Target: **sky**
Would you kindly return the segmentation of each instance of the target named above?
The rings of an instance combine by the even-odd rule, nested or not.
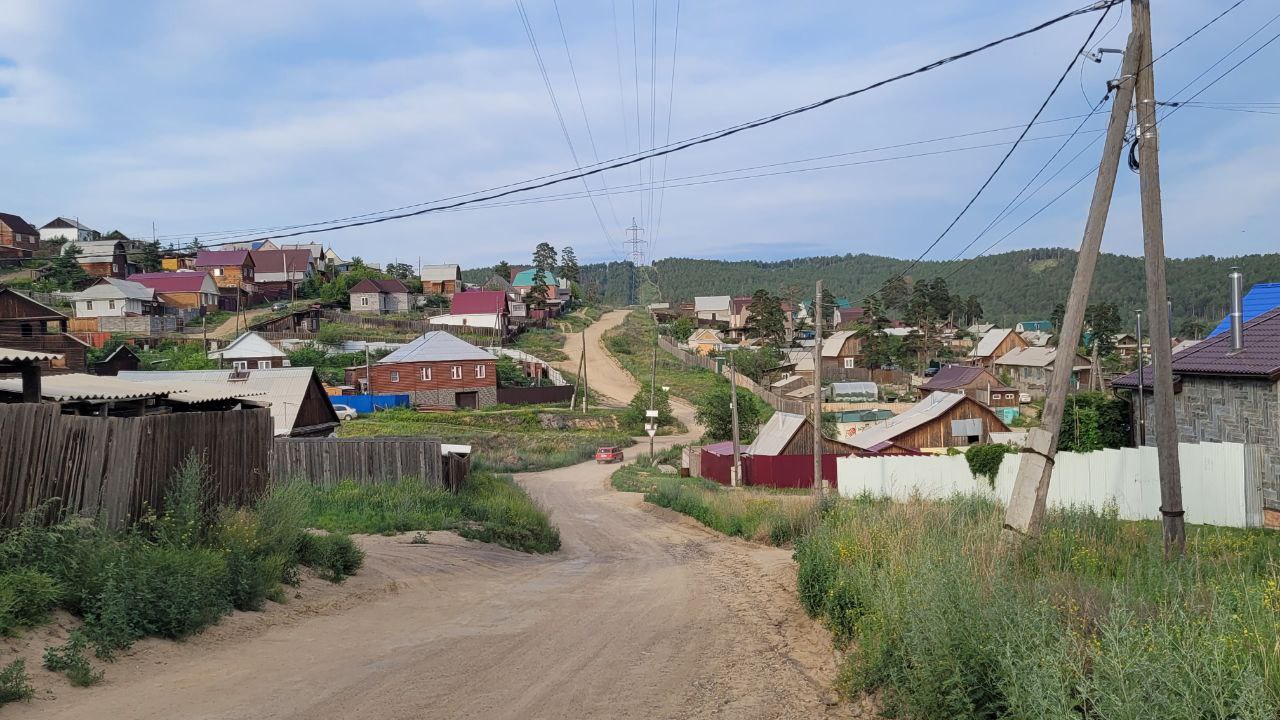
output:
[[[267,230],[382,212],[516,183],[713,131],[865,85],[1031,26],[1081,6],[1084,0],[919,0],[908,14],[901,3],[787,2],[708,0],[521,0],[470,0],[189,0],[174,2],[0,0],[0,207],[39,226],[60,215],[107,230],[183,244],[270,235]],[[581,261],[619,260],[634,219],[651,256],[771,260],[859,252],[910,258],[925,251],[994,168],[1098,21],[1091,13],[937,70],[761,128],[589,179],[590,199],[579,180],[507,198],[500,203],[301,237],[374,262],[489,264],[526,262],[538,242],[574,247]],[[1280,59],[1280,40],[1196,97],[1197,102],[1278,104],[1181,108],[1159,126],[1166,248],[1171,257],[1276,251],[1280,211],[1280,98],[1273,70]],[[1067,188],[1098,162],[1105,115],[1090,118],[1041,177],[1049,184],[968,248],[1076,127],[1101,96],[1119,68],[1118,54],[1075,63],[1036,127],[962,221],[926,257],[943,260],[980,253],[1065,189],[1061,198],[990,250],[1079,245],[1093,178]],[[1158,98],[1184,101],[1280,30],[1272,2],[1249,0],[1154,65]],[[1103,250],[1125,254],[1142,253],[1137,176],[1122,164]],[[1153,34],[1157,56],[1229,6],[1233,0],[1156,2]],[[1130,21],[1127,8],[1115,8],[1090,47],[1123,48]],[[1194,83],[1194,79],[1269,21],[1253,39]]]

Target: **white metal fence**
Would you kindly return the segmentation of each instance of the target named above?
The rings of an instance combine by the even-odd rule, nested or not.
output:
[[[1158,518],[1160,501],[1159,478],[1155,447],[1147,447],[1079,453],[1057,453],[1048,500],[1048,507],[1083,506],[1101,510],[1107,503],[1115,503],[1121,519],[1136,520]],[[850,498],[864,493],[903,501],[914,496],[937,499],[959,494],[977,494],[1007,503],[1017,475],[1019,454],[1006,455],[992,487],[985,478],[974,478],[963,456],[845,458],[837,459],[837,481],[840,494]],[[1260,474],[1250,469],[1250,446],[1234,443],[1179,444],[1183,498],[1187,522],[1236,527],[1258,527],[1262,525]]]

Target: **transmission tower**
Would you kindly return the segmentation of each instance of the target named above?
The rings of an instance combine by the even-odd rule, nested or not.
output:
[[[638,266],[643,264],[646,257],[645,240],[640,237],[640,233],[643,232],[643,228],[639,227],[633,216],[633,222],[631,227],[627,228],[629,236],[623,243],[629,247],[629,259],[634,265]]]

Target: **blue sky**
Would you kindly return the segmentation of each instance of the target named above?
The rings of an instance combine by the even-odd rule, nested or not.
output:
[[[216,240],[217,232],[308,223],[419,203],[569,169],[574,165],[513,1],[416,0],[129,3],[0,0],[0,153],[7,171],[0,182],[0,209],[42,224],[57,215],[76,216],[92,227],[132,234]],[[612,172],[592,183],[604,230],[578,182],[531,194],[572,198],[452,212],[313,236],[345,254],[378,261],[459,262],[466,266],[525,261],[536,242],[575,246],[583,260],[617,259],[632,216],[646,225],[656,255],[769,259],[852,252],[914,257],[942,230],[1008,147],[964,148],[1013,140],[1016,130],[821,161],[797,160],[1015,125],[1027,121],[1096,19],[1090,15],[941,70],[780,123],[673,156],[664,167],[670,190],[646,192],[651,174],[660,188],[664,163]],[[636,0],[635,52],[631,2],[558,0],[596,148],[591,147],[551,0],[524,0],[533,31],[580,161],[613,157],[666,138],[668,108],[674,141],[847,90],[1026,27],[1080,5],[1082,0],[1009,3],[924,0],[905,13],[899,3],[682,1],[674,89],[670,85],[676,0],[657,0],[657,65],[652,64],[653,1]],[[1166,239],[1170,256],[1275,251],[1280,208],[1280,116],[1187,107],[1161,126]],[[1230,59],[1180,96],[1178,90],[1275,14],[1271,3],[1251,0],[1155,66],[1160,98],[1185,98],[1235,61]],[[981,231],[1062,141],[1047,138],[1024,145],[964,222],[928,257],[948,260]],[[995,249],[1078,245],[1092,183],[1087,180]],[[1280,102],[1273,77],[1279,41],[1197,99],[1232,102]],[[1103,63],[1077,65],[1044,116],[1051,119],[1081,114],[1096,100],[1119,62],[1109,55]],[[1122,168],[1104,248],[1135,255],[1141,247],[1136,175]],[[1231,4],[1226,0],[1156,3],[1157,54]],[[1095,144],[1038,195],[964,255],[981,250],[1097,163]],[[687,183],[941,150],[952,153],[710,184]],[[1102,46],[1123,47],[1129,18],[1113,9]],[[1073,141],[1051,172],[1099,136],[1088,132]],[[1074,120],[1038,126],[1032,138],[1070,132]],[[1280,31],[1279,21],[1258,35],[1236,58]],[[704,174],[785,162],[791,164],[729,175]]]

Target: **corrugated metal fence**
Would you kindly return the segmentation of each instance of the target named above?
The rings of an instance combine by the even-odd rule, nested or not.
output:
[[[0,404],[0,523],[12,528],[25,512],[53,498],[87,516],[103,517],[109,526],[117,529],[140,517],[146,507],[159,508],[177,470],[191,451],[198,453],[209,467],[211,500],[225,505],[249,502],[265,488],[269,480],[272,425],[268,409],[157,415],[129,418],[80,417],[61,414],[60,406],[52,404]]]

